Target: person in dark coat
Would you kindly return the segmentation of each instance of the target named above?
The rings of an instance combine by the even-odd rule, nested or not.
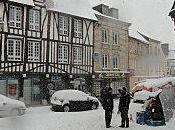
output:
[[[105,116],[106,128],[110,128],[111,126],[110,125],[112,117],[112,113],[113,109],[114,105],[113,107],[113,103],[112,88],[110,87],[106,87],[102,89],[101,94],[101,100],[103,108],[105,111]]]
[[[130,100],[130,95],[127,91],[125,87],[123,87],[123,88],[118,90],[121,96],[120,95],[119,104],[119,112],[121,113],[121,117],[122,121],[121,119],[121,125],[118,127],[123,127],[124,129],[124,127],[128,128],[129,126],[129,119],[128,115]]]

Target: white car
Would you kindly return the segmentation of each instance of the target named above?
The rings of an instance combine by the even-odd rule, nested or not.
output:
[[[52,107],[51,109],[54,111],[62,111],[66,112],[73,111],[79,111],[92,110],[97,109],[100,104],[99,100],[97,98],[90,96],[87,94],[81,91],[75,90],[59,90],[61,91],[57,91],[52,95],[51,99],[51,103]]]
[[[0,94],[0,117],[16,116],[19,116],[25,114],[26,107],[24,103],[21,101],[9,98],[5,96]]]

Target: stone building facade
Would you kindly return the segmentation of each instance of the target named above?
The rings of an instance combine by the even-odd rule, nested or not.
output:
[[[133,74],[130,78],[130,87],[131,89],[134,85],[134,82],[136,82],[140,80],[151,78],[156,78],[164,76],[167,74],[167,65],[166,58],[165,54],[164,54],[161,46],[160,41],[152,39],[138,32],[139,35],[143,38],[144,38],[143,40],[133,37],[129,37],[129,44],[130,49],[129,53],[129,67],[131,71],[132,69]]]
[[[130,25],[130,23],[124,22],[118,19],[118,10],[114,8],[110,8],[107,6],[102,4],[92,8],[97,11],[95,13],[98,20],[98,22],[95,27],[94,52],[94,70],[95,74],[94,87],[94,92],[96,96],[99,96],[99,92],[102,87],[108,85],[112,87],[113,89],[113,94],[117,96],[117,89],[121,87],[128,87],[128,70],[127,72],[129,62],[128,55],[128,29]]]

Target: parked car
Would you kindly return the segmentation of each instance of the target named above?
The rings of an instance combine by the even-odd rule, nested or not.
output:
[[[52,104],[51,110],[56,111],[61,111],[65,112],[74,111],[78,111],[93,110],[98,108],[99,104],[100,104],[98,99],[87,94],[81,91],[77,90],[59,90],[61,91],[57,91],[52,95],[51,100],[51,106]]]
[[[21,101],[9,98],[5,96],[0,94],[0,117],[16,116],[19,116],[25,114],[26,107],[24,103]]]

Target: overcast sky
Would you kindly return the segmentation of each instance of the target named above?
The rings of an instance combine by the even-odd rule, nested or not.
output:
[[[173,4],[174,0],[90,0],[90,1],[93,6],[102,3],[109,5],[110,7],[114,7],[119,9],[119,19],[132,23],[132,27],[131,28],[139,31],[151,37],[152,38],[159,40],[163,43],[169,43],[170,45],[170,50],[175,49],[175,33],[173,23],[168,15],[169,12]]]

